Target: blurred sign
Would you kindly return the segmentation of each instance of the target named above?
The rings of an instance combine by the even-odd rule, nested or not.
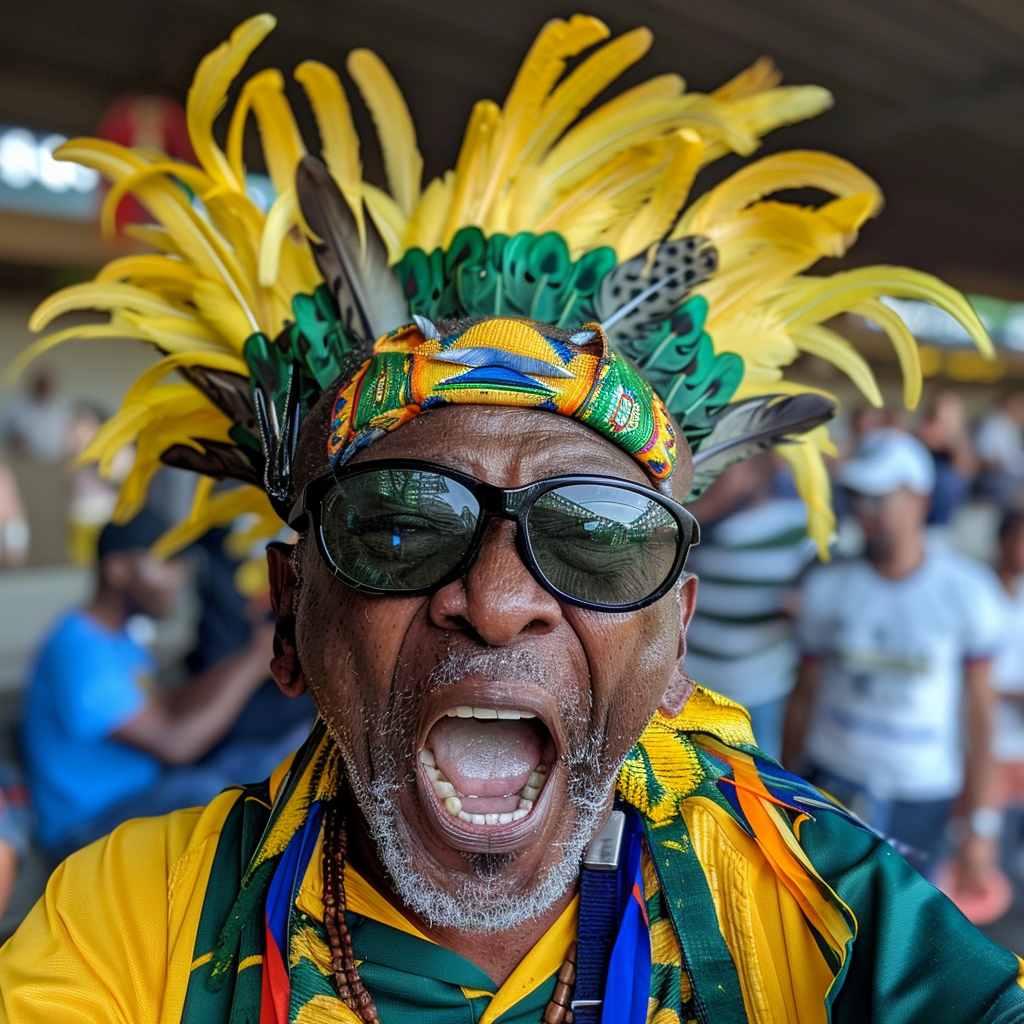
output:
[[[100,179],[98,173],[84,166],[54,159],[53,153],[67,138],[57,134],[38,134],[21,127],[0,126],[0,207],[25,212],[78,220],[93,220],[97,211]]]
[[[899,315],[914,336],[920,340],[942,347],[957,348],[974,348],[973,343],[967,333],[951,316],[932,304],[916,300],[885,297],[881,300]],[[997,347],[1024,352],[1024,303],[1013,303],[984,296],[968,295],[968,299]],[[881,330],[872,320],[865,320],[866,326],[877,331]]]

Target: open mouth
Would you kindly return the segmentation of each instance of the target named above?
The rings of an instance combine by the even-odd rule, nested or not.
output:
[[[434,794],[441,825],[447,833],[469,831],[479,836],[511,830],[531,817],[546,788],[557,759],[556,745],[545,723],[533,712],[523,709],[460,705],[447,709],[431,728],[419,753],[419,775],[423,788]]]

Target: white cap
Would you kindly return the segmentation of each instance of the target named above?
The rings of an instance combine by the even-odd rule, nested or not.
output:
[[[932,493],[935,482],[934,462],[928,449],[917,439],[904,431],[888,428],[872,430],[864,437],[852,458],[841,467],[837,475],[838,482],[852,491],[872,497],[883,497],[904,486],[917,494],[928,495]]]

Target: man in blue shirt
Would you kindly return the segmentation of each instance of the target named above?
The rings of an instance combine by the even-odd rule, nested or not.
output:
[[[130,636],[125,624],[133,614],[160,618],[169,613],[186,575],[182,561],[160,562],[147,549],[165,528],[157,515],[145,510],[129,524],[105,528],[99,540],[98,586],[94,600],[84,609],[67,612],[53,628],[36,661],[27,690],[22,729],[24,755],[41,845],[61,857],[132,817],[161,814],[177,808],[205,803],[226,785],[258,777],[296,745],[289,732],[275,742],[243,741],[218,745],[268,674],[272,629],[268,624],[255,629],[247,646],[220,661],[174,692],[160,692],[153,686],[154,662],[150,653]]]

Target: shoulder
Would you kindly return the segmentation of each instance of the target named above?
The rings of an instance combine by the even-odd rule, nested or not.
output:
[[[180,811],[165,816],[132,820],[67,859],[53,872],[44,895],[0,953],[0,1002],[11,1020],[59,1019],[71,1022],[98,1020],[120,1022],[157,1021],[178,987],[183,1000],[199,919],[221,833],[245,792],[232,789],[219,795],[208,806]],[[75,1012],[62,1012],[70,1004]]]

